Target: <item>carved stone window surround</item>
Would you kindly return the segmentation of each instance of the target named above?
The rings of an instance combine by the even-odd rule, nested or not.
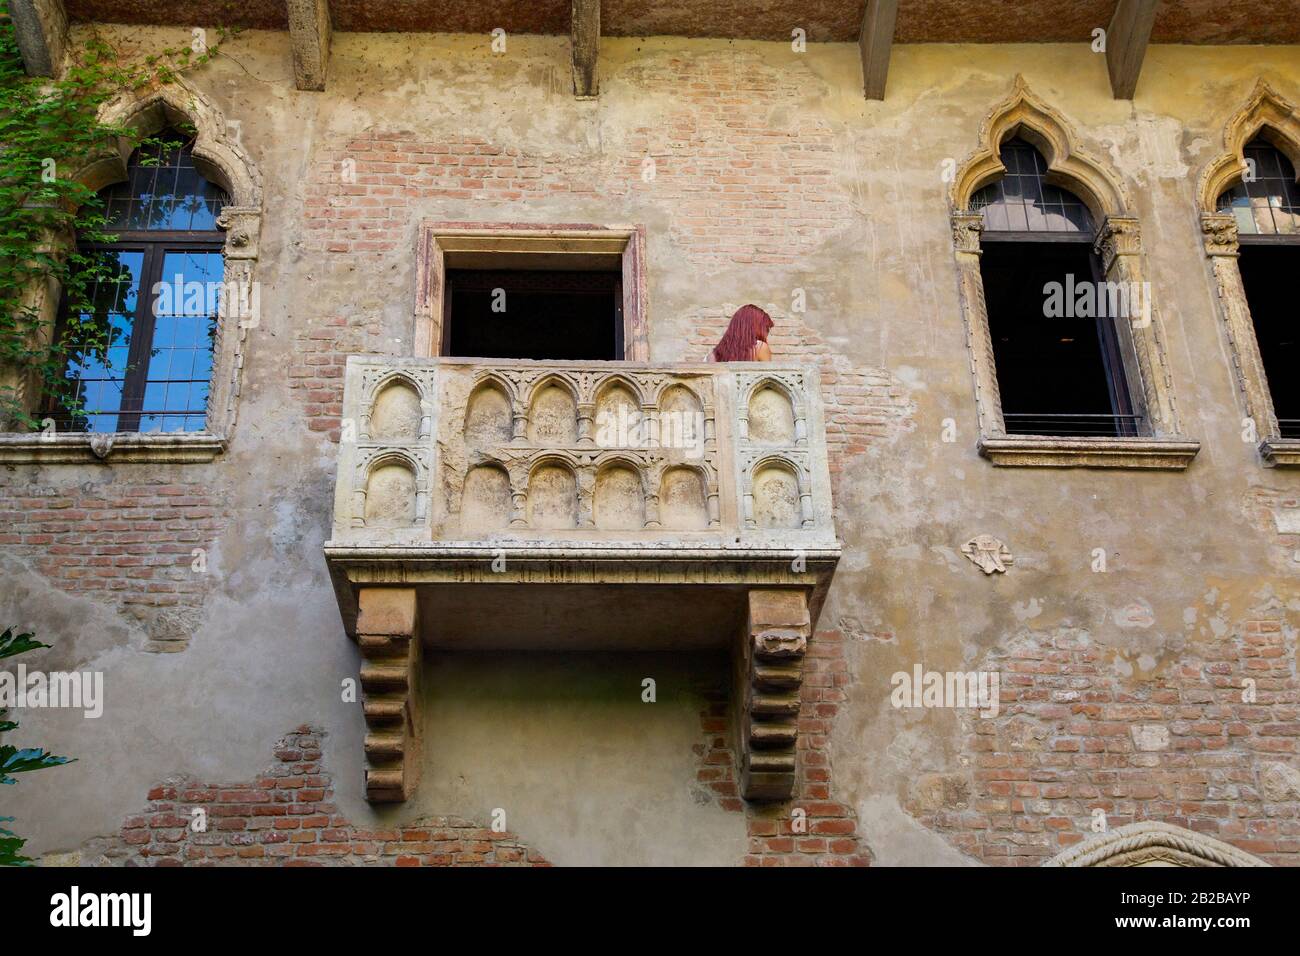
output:
[[[1122,867],[1155,865],[1189,867],[1267,867],[1268,863],[1230,844],[1201,833],[1160,821],[1151,820],[1131,823],[1092,837],[1063,851],[1042,865],[1046,867]]]
[[[251,283],[258,254],[262,211],[262,182],[255,166],[215,104],[180,80],[161,89],[121,95],[100,107],[100,123],[131,127],[148,135],[173,125],[190,124],[197,130],[192,156],[201,173],[227,190],[232,203],[224,207],[216,224],[227,233],[223,250],[225,288]],[[236,422],[248,323],[233,316],[222,319],[214,344],[211,382],[203,432],[139,433],[0,433],[0,464],[25,464],[151,462],[167,463],[211,461],[225,450]],[[132,145],[123,139],[113,149],[88,161],[73,177],[96,191],[125,178]],[[53,282],[35,285],[30,296],[50,329],[56,320],[61,291]],[[28,408],[35,409],[40,399],[37,381],[30,373],[0,370],[16,384]],[[53,242],[52,251],[71,248],[76,237],[64,235]]]
[[[1006,434],[980,265],[983,214],[971,209],[971,197],[1006,172],[998,153],[1002,141],[1018,135],[1040,150],[1048,167],[1046,180],[1078,194],[1101,225],[1094,241],[1094,252],[1100,257],[1106,282],[1142,284],[1146,274],[1139,227],[1122,181],[1077,148],[1076,139],[1062,115],[1033,95],[1018,75],[1011,95],[992,110],[981,127],[979,147],[958,171],[950,191],[951,217],[960,294],[976,395],[980,454],[998,466],[1186,469],[1199,450],[1199,443],[1181,436],[1158,313],[1153,307],[1151,320],[1115,323],[1130,393],[1141,410],[1145,434],[1131,437],[1084,438]]]
[[[1244,147],[1259,135],[1271,142],[1300,170],[1300,119],[1294,106],[1261,80],[1243,106],[1226,122],[1223,140],[1225,151],[1205,167],[1197,184],[1203,242],[1218,291],[1219,309],[1229,341],[1237,382],[1246,415],[1253,421],[1258,439],[1257,450],[1263,463],[1277,467],[1300,467],[1300,439],[1282,437],[1276,416],[1238,262],[1241,244],[1234,216],[1216,211],[1219,196],[1238,181],[1245,166]]]
[[[425,221],[420,224],[417,252],[417,281],[414,323],[414,355],[420,358],[441,355],[444,334],[446,272],[448,268],[541,268],[621,270],[624,361],[649,362],[645,228],[638,226],[601,226],[590,224],[559,224],[477,223]]]

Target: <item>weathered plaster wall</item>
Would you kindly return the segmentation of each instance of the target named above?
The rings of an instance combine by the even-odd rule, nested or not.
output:
[[[663,664],[673,690],[642,711],[638,660],[431,662],[424,782],[410,805],[375,813],[360,799],[362,716],[338,691],[359,660],[342,632],[320,551],[329,523],[343,360],[350,351],[402,355],[411,347],[416,224],[421,220],[643,224],[647,230],[652,360],[699,360],[736,305],[755,300],[776,317],[775,353],[818,362],[826,386],[837,526],[847,550],[820,625],[844,663],[825,683],[825,795],[856,812],[858,833],[878,864],[1034,861],[1088,834],[1092,806],[1107,805],[1114,824],[1143,814],[1183,822],[1282,863],[1300,854],[1300,798],[1270,766],[1297,767],[1297,536],[1279,536],[1272,514],[1297,506],[1300,476],[1262,468],[1240,434],[1242,415],[1192,198],[1196,172],[1219,153],[1222,125],[1262,76],[1300,102],[1298,48],[1151,48],[1135,102],[1111,99],[1103,59],[1082,46],[901,46],[894,50],[887,100],[863,102],[854,44],[817,45],[798,55],[785,44],[623,39],[602,42],[598,101],[572,99],[565,38],[511,38],[503,55],[478,36],[336,35],[325,93],[295,92],[287,35],[251,32],[191,79],[235,121],[265,180],[261,325],[250,332],[238,427],[229,453],[211,465],[21,466],[0,473],[3,561],[0,624],[17,624],[56,644],[27,666],[104,670],[109,705],[97,722],[65,712],[25,712],[14,739],[80,758],[6,789],[4,808],[41,853],[116,834],[156,783],[178,773],[209,781],[254,779],[276,740],[299,725],[319,727],[340,813],[360,827],[456,813],[481,823],[502,806],[518,839],[551,862],[740,862],[767,828],[698,795],[700,754],[713,754],[698,719],[710,700],[680,660]],[[1136,202],[1184,428],[1203,448],[1186,474],[995,469],[975,454],[977,431],[942,169],[975,149],[980,121],[1020,74],[1126,182]],[[1022,699],[991,723],[948,711],[894,711],[889,676],[900,669],[972,670],[997,663]],[[115,499],[193,496],[164,527],[184,546],[155,563],[90,565],[77,548],[145,545]],[[1017,560],[1007,576],[984,577],[957,549],[977,532],[1001,537]],[[1237,708],[1228,683],[1259,666],[1267,707]],[[1168,726],[1168,749],[1137,751],[1132,724]],[[188,31],[127,31],[171,44]],[[208,550],[201,580],[189,568],[193,546]],[[1091,571],[1093,549],[1107,551],[1108,572]],[[956,421],[957,441],[940,441],[945,418]],[[356,162],[357,184],[339,178],[347,159]]]

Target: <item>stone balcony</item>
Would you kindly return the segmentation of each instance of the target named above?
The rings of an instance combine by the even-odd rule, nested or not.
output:
[[[833,525],[819,380],[812,367],[746,363],[660,366],[627,363],[353,357],[347,363],[333,530],[325,549],[346,629],[361,644],[367,722],[367,792],[373,800],[403,800],[413,788],[420,724],[415,710],[420,650],[684,650],[730,647],[736,651],[738,755],[744,789],[753,799],[788,796],[793,777],[801,660],[840,553]]]

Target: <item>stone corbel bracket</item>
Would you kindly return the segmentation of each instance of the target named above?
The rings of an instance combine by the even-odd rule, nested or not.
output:
[[[366,799],[374,803],[403,802],[416,790],[420,760],[420,732],[418,684],[421,662],[416,591],[412,588],[364,588],[359,592],[358,641],[363,658],[360,675],[367,732],[364,745],[366,761],[365,778]]]
[[[757,589],[749,591],[748,623],[742,641],[734,699],[740,708],[738,758],[742,796],[749,801],[787,801],[794,792],[798,730],[804,660],[812,628],[807,596],[803,590]]]

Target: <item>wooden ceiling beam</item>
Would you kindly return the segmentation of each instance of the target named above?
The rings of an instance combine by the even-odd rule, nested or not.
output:
[[[64,54],[68,27],[68,19],[62,0],[11,0],[9,5],[10,17],[15,29],[15,37],[26,72],[32,76],[55,77],[60,70]]]
[[[331,17],[328,0],[286,0],[296,89],[311,91],[323,91],[325,86],[332,30]]]
[[[600,0],[572,0],[571,32],[574,90],[578,97],[589,97],[597,95],[596,67],[600,34]]]
[[[893,40],[898,9],[898,0],[868,0],[860,33],[859,41],[865,97],[870,100],[884,100],[891,48]]]
[[[1119,0],[1106,34],[1106,59],[1113,95],[1117,99],[1133,99],[1160,0]]]

